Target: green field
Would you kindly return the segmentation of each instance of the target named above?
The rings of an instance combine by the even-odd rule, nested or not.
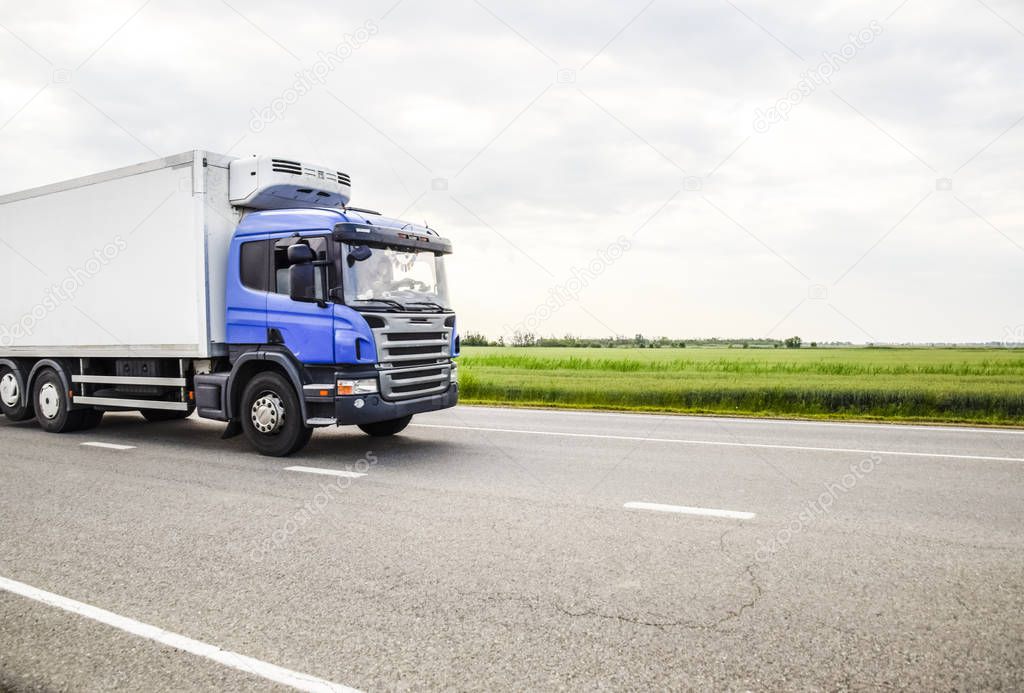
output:
[[[674,349],[529,347],[465,347],[459,360],[462,400],[468,403],[508,404],[581,408],[798,417],[950,422],[1024,425],[1024,349],[848,348],[759,349],[699,348]]]

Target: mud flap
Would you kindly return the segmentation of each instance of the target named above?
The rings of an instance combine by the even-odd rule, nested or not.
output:
[[[236,419],[229,421],[220,439],[229,439],[238,436],[243,432],[241,424],[239,420]]]

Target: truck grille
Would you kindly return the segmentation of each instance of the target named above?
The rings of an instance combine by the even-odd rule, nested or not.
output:
[[[409,399],[443,393],[450,385],[451,365],[446,365],[441,368],[429,368],[417,367],[381,371],[381,394],[384,399],[389,400]]]
[[[372,315],[371,324],[376,346],[381,378],[381,396],[387,400],[408,399],[441,393],[448,389],[450,381],[452,328],[445,325],[447,315],[437,315],[378,313]]]

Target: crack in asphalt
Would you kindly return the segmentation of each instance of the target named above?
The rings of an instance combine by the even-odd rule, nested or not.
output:
[[[574,611],[556,604],[555,608],[562,613],[574,618],[598,618],[618,621],[634,625],[661,629],[670,628],[683,628],[693,630],[704,630],[723,633],[733,631],[720,631],[723,625],[738,620],[747,611],[755,607],[766,593],[755,571],[757,561],[742,566],[742,573],[752,592],[751,597],[738,605],[733,609],[728,609],[723,616],[710,623],[685,619],[658,621],[616,613],[606,613],[593,609]],[[733,557],[729,555],[725,545],[725,539],[728,534],[736,530],[736,528],[729,528],[722,532],[718,540],[719,552],[735,564]]]

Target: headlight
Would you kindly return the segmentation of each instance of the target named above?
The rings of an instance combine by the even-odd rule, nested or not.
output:
[[[362,395],[376,393],[378,392],[378,385],[376,379],[370,379],[348,380],[339,379],[337,382],[337,395]]]
[[[457,364],[453,363],[451,367],[450,376],[450,382],[454,383],[458,383],[458,368]]]

